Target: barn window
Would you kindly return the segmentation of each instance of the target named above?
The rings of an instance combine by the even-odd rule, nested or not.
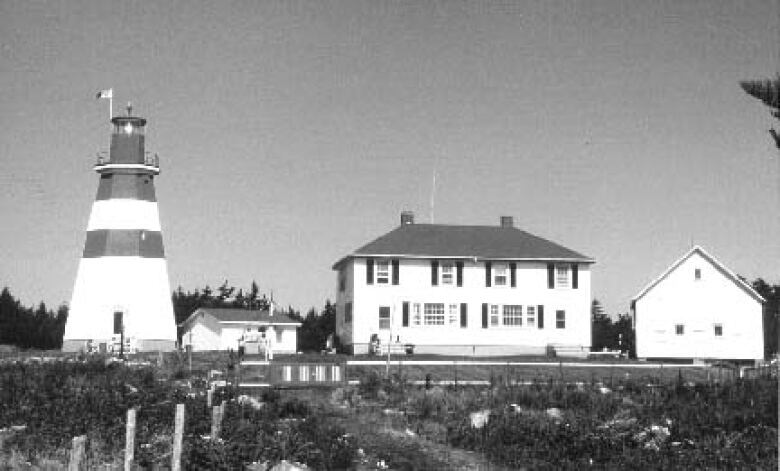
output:
[[[723,329],[722,324],[715,324],[714,327],[714,335],[717,336],[722,336],[723,334]]]
[[[684,325],[682,324],[676,324],[675,327],[675,331],[676,335],[683,335],[684,333]]]
[[[694,271],[695,280],[697,280],[697,281],[701,279],[701,270],[700,268],[696,268]]]

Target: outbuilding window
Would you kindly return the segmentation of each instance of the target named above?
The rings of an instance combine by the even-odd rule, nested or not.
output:
[[[682,324],[676,324],[675,327],[675,334],[678,335],[684,335],[684,325]]]
[[[701,279],[701,270],[700,268],[696,268],[694,271],[694,276],[697,281]]]
[[[722,324],[715,324],[714,327],[714,334],[717,338],[718,337],[723,335],[723,328]]]

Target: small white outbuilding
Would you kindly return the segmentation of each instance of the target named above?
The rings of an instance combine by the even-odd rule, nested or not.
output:
[[[297,330],[301,323],[284,314],[276,312],[271,315],[268,310],[253,310],[229,308],[199,308],[192,313],[180,326],[182,330],[181,342],[183,346],[191,346],[193,351],[219,350],[238,350],[240,339],[250,337],[262,337],[266,339],[275,353],[295,353],[297,348]]]
[[[631,300],[631,308],[636,334],[636,353],[638,358],[760,360],[764,357],[763,324],[763,298],[747,283],[699,246],[695,246],[641,291]]]

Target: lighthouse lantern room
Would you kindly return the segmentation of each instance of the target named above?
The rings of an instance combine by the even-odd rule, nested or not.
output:
[[[146,119],[132,116],[132,107],[128,105],[127,116],[113,117],[109,157],[99,156],[94,169],[99,175],[97,195],[90,215],[83,254],[79,264],[63,340],[63,351],[127,351],[171,350],[175,347],[176,331],[158,209],[153,179],[159,172],[159,159],[144,152]]]

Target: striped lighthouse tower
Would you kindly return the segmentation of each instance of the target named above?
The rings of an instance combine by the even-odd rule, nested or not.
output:
[[[157,158],[148,156],[144,149],[144,133],[145,119],[132,116],[132,108],[128,105],[127,116],[111,118],[112,130],[109,159],[99,158],[94,169],[100,176],[96,199],[92,207],[83,255],[79,264],[64,335],[63,351],[82,351],[89,345],[101,350],[117,344],[118,338],[140,350],[170,350],[175,347],[176,329],[153,178],[160,173]]]

